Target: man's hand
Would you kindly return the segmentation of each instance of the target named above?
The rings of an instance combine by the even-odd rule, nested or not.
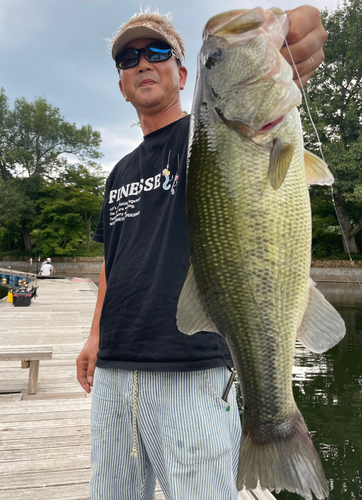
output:
[[[93,385],[93,381],[95,366],[97,359],[98,348],[99,340],[98,336],[90,336],[78,357],[76,362],[77,364],[77,378],[79,382],[86,392],[90,393]]]
[[[286,39],[295,64],[302,82],[303,86],[315,72],[316,68],[324,61],[324,55],[323,46],[327,39],[328,35],[323,26],[321,20],[320,11],[312,6],[305,5],[286,12],[289,20],[289,31]],[[294,80],[299,88],[301,88],[300,82],[297,75],[289,53],[288,49],[285,45],[281,50],[281,53],[292,66]]]
[[[103,262],[99,280],[98,295],[89,338],[82,350],[77,359],[77,379],[86,392],[90,394],[93,384],[93,380],[98,351],[99,349],[99,330],[100,318],[107,287],[106,282],[105,267],[105,263]]]

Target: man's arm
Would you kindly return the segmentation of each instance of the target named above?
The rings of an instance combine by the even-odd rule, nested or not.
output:
[[[100,275],[97,300],[89,337],[77,359],[77,379],[87,393],[90,393],[93,383],[93,379],[98,350],[99,348],[99,324],[105,295],[107,286],[105,272],[105,263],[103,263]]]
[[[286,11],[289,19],[289,31],[286,38],[288,45],[302,82],[303,86],[315,72],[317,68],[324,60],[324,55],[323,46],[327,39],[328,35],[323,26],[321,20],[320,11],[313,6],[305,5],[289,11]],[[285,46],[281,49],[281,53],[292,66],[294,79],[299,88],[301,87],[300,83],[291,59],[287,46]]]

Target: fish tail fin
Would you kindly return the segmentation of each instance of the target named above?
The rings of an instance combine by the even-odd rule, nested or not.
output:
[[[328,496],[328,489],[322,465],[309,435],[308,429],[301,414],[298,409],[293,418],[292,425],[286,425],[290,430],[286,432],[281,425],[279,436],[266,440],[260,428],[255,430],[255,425],[248,425],[244,423],[240,453],[237,483],[238,490],[245,489],[255,489],[259,483],[263,489],[275,490],[276,494],[284,489],[294,492],[308,500],[313,500],[313,493],[317,499],[322,500]]]

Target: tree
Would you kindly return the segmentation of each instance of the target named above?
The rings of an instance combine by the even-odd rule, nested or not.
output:
[[[355,238],[362,228],[362,54],[359,49],[362,45],[362,0],[345,0],[343,6],[330,13],[327,9],[322,12],[322,18],[329,36],[325,49],[325,61],[312,79],[307,83],[306,92],[312,117],[319,133],[326,161],[335,177],[334,194],[338,216],[345,238],[343,243],[345,252],[360,253]],[[315,134],[307,117],[306,105],[304,101],[302,113],[304,124],[306,147],[318,154]]]
[[[23,187],[20,181],[17,185],[14,179],[9,179],[6,184],[0,177],[0,230],[1,228],[0,237],[5,243],[5,249],[9,251],[15,242],[17,248],[19,245],[19,238],[15,233],[19,233],[23,242],[26,241],[27,246],[31,246],[30,236],[29,232],[24,229],[24,224],[33,220],[36,213],[36,203],[27,196]]]
[[[36,228],[33,235],[39,246],[38,251],[42,254],[62,255],[71,253],[81,244],[90,242],[97,223],[102,206],[105,183],[105,176],[99,167],[95,166],[91,169],[82,165],[68,165],[56,179],[42,187],[37,204],[39,214],[36,219]]]
[[[70,159],[75,156],[85,167],[92,166],[94,160],[99,159],[102,155],[99,150],[101,139],[100,133],[93,130],[90,125],[80,127],[65,121],[56,107],[48,103],[44,97],[37,97],[32,103],[23,98],[16,99],[11,111],[4,89],[0,89],[0,177],[6,186],[5,191],[13,192],[13,199],[18,200],[22,199],[24,204],[11,219],[23,236],[25,250],[31,252],[31,242],[30,233],[34,220],[36,201],[43,186],[57,179],[61,173],[65,171]],[[0,204],[0,224],[4,225],[7,219],[8,207],[5,211]],[[10,201],[11,209],[14,204]]]

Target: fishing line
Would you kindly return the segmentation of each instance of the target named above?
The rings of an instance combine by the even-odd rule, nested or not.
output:
[[[311,115],[308,100],[304,88],[304,86],[301,79],[287,41],[284,37],[284,42],[287,48],[289,54],[301,87],[301,89],[306,106],[309,119],[313,127],[315,134],[317,138],[317,145],[321,156],[324,162],[325,158],[323,152],[322,145],[318,131]],[[341,229],[342,238],[345,244],[349,258],[349,259],[352,264],[352,269],[362,292],[362,284],[358,275],[357,271],[354,267],[354,261],[351,255],[346,236],[343,229],[340,218],[335,201],[333,187],[333,183],[330,187],[330,193],[333,206],[336,214],[340,229]],[[280,21],[274,13],[272,13],[276,19],[279,25],[282,29]]]

